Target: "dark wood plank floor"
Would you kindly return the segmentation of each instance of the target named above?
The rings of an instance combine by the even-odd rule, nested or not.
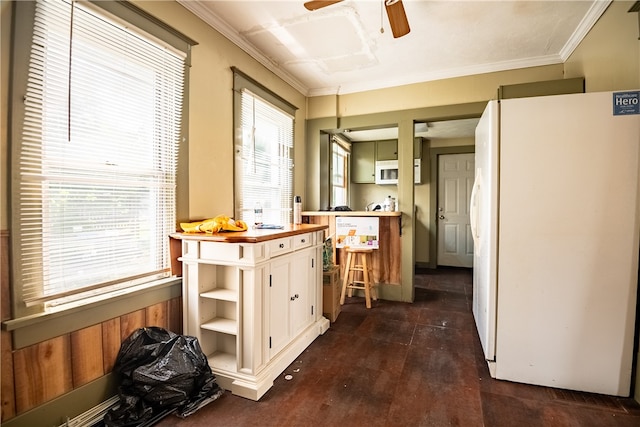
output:
[[[383,301],[374,302],[372,309],[366,310],[363,299],[348,298],[338,319],[325,334],[317,338],[275,382],[273,387],[257,403],[228,393],[184,420],[170,415],[160,422],[159,426],[477,426],[497,427],[504,426],[599,426],[640,426],[640,406],[632,399],[565,391],[495,380],[490,377],[483,358],[471,311],[472,281],[470,269],[444,269],[419,271],[416,277],[415,303],[411,304]],[[286,374],[292,375],[294,379],[284,380]]]

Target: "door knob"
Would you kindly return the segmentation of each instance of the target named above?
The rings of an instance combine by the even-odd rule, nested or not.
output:
[[[444,220],[446,218],[442,215],[440,215],[437,217],[441,220]]]

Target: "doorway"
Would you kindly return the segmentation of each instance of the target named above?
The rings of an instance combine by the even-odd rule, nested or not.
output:
[[[428,267],[434,269],[440,266],[447,266],[471,268],[473,263],[473,241],[470,230],[469,207],[470,197],[475,171],[475,145],[461,145],[459,146],[433,147],[430,151],[430,182],[434,184],[430,186],[429,221],[429,258]],[[452,159],[456,161],[445,166]],[[441,172],[441,167],[449,170]],[[449,190],[441,188],[449,186]]]
[[[472,268],[473,264],[473,240],[470,227],[470,199],[475,173],[474,161],[476,156],[472,153],[442,155],[438,157],[438,193],[437,216],[438,239],[437,246],[437,265],[444,266]]]

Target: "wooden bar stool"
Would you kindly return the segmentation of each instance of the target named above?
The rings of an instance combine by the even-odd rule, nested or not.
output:
[[[371,309],[371,298],[377,300],[376,292],[372,281],[371,256],[373,249],[363,248],[356,248],[346,247],[347,259],[345,267],[340,303],[343,306],[347,290],[349,290],[349,297],[352,296],[353,289],[363,289],[365,294],[366,307]],[[357,277],[361,275],[361,280]]]

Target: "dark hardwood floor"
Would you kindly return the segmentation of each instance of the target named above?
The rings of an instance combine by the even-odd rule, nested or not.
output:
[[[416,276],[415,302],[411,304],[383,301],[374,302],[372,309],[367,310],[362,298],[349,298],[337,320],[325,334],[317,338],[275,382],[258,403],[227,393],[184,420],[171,415],[160,421],[159,426],[483,426],[491,427],[511,426],[636,426],[640,426],[640,406],[632,399],[573,392],[495,380],[490,377],[483,358],[471,311],[472,281],[470,270],[443,268],[436,270],[422,270]],[[284,380],[288,373],[294,379]]]

